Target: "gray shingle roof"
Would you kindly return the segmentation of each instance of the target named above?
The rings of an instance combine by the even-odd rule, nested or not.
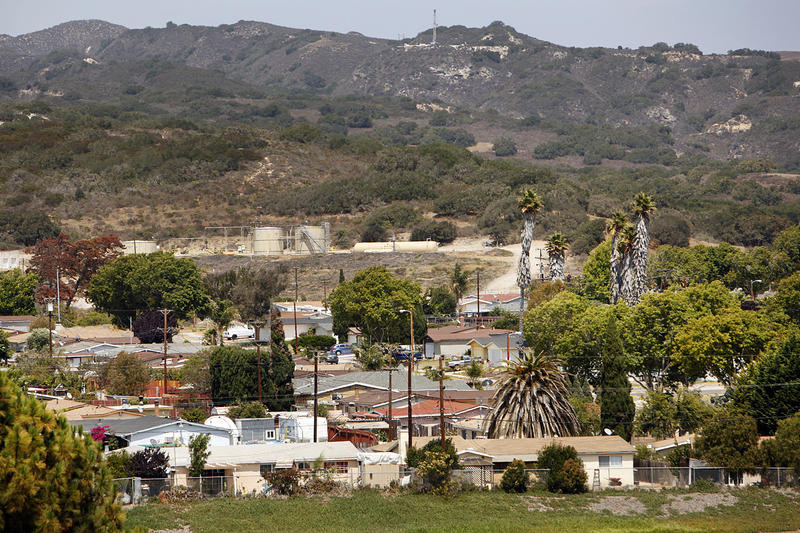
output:
[[[319,376],[318,381],[318,393],[323,394],[358,384],[377,389],[388,390],[389,371],[363,371],[334,376]],[[412,389],[416,391],[429,390],[438,390],[439,386],[438,381],[432,381],[424,376],[413,374],[412,379]],[[294,390],[296,395],[308,395],[313,394],[313,376],[293,379]],[[407,390],[407,375],[403,370],[394,374],[392,386],[396,390]],[[443,382],[446,390],[472,390],[464,380],[449,379]]]

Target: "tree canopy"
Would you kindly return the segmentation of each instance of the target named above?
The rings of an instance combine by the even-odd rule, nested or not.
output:
[[[360,271],[349,281],[342,282],[331,294],[328,300],[334,321],[336,330],[352,326],[359,327],[369,341],[410,343],[408,319],[398,311],[413,309],[415,315],[414,326],[415,341],[420,343],[426,331],[426,324],[422,308],[421,290],[419,285],[409,280],[394,278],[385,267],[376,266]]]
[[[46,409],[40,401],[24,394],[0,372],[0,529],[7,531],[51,532],[68,531],[116,532],[122,530],[123,518],[110,475],[104,464],[100,446],[87,435],[74,431],[65,418],[58,417]]]
[[[13,269],[6,272],[0,273],[0,314],[5,315],[30,315],[36,313],[34,296],[37,288],[39,279],[37,275],[33,272],[23,273],[17,269]]]
[[[209,302],[209,297],[202,282],[201,274],[191,259],[174,257],[171,253],[161,251],[150,254],[139,254],[122,256],[101,267],[89,283],[87,294],[96,307],[112,315],[116,324],[127,328],[129,318],[135,318],[143,312],[168,307],[177,318],[184,319],[194,312],[201,316],[205,315]]]

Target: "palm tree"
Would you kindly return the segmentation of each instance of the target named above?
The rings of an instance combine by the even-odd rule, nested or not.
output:
[[[636,304],[640,300],[646,289],[647,285],[647,267],[650,238],[649,234],[650,218],[651,214],[656,210],[652,197],[642,192],[635,196],[633,203],[633,212],[637,219],[636,224],[636,236],[633,247],[634,289]]]
[[[551,282],[564,281],[564,273],[565,253],[569,246],[568,242],[565,236],[559,232],[555,232],[546,240],[546,247],[549,258],[549,264],[550,278]]]
[[[522,249],[518,269],[517,284],[520,289],[520,302],[519,331],[522,331],[522,324],[523,320],[525,291],[530,285],[531,281],[530,260],[529,254],[532,242],[535,223],[535,215],[543,206],[541,199],[537,193],[531,189],[525,189],[518,199],[518,206],[523,215],[523,229],[521,233],[522,241]]]
[[[622,278],[621,276],[622,258],[621,254],[618,248],[620,239],[622,232],[627,224],[627,219],[624,213],[617,211],[612,216],[606,227],[607,233],[611,236],[610,277],[610,300],[612,304],[616,304],[620,298]]]
[[[622,230],[617,246],[617,250],[620,264],[619,277],[620,296],[625,303],[630,306],[638,304],[640,300],[640,295],[637,296],[634,262],[634,249],[636,238],[636,233],[634,227],[628,224]]]
[[[456,308],[457,318],[456,316],[457,323],[460,323],[460,304],[467,287],[469,274],[461,268],[460,264],[456,263],[450,278],[452,291],[456,298]]]
[[[574,409],[568,400],[568,391],[564,374],[560,369],[561,361],[542,354],[535,354],[530,350],[521,351],[517,359],[510,363],[492,400],[490,413],[486,425],[489,438],[507,438],[571,436],[578,435],[580,428]]]

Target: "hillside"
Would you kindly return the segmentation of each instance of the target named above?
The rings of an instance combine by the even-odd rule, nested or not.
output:
[[[534,186],[546,201],[536,232],[567,231],[575,253],[584,253],[602,238],[603,220],[641,190],[656,196],[660,209],[653,226],[656,241],[685,245],[690,237],[750,246],[766,243],[800,216],[800,108],[800,62],[768,52],[739,49],[735,54],[704,56],[691,44],[658,44],[637,49],[570,49],[527,36],[498,21],[484,28],[440,27],[437,46],[430,45],[430,31],[400,42],[359,35],[291,29],[253,21],[212,27],[180,25],[132,30],[99,21],[80,21],[17,37],[0,36],[0,200],[8,214],[1,241],[10,246],[24,239],[14,236],[16,213],[53,215],[64,229],[82,235],[113,231],[126,238],[198,237],[206,226],[330,221],[340,248],[362,238],[380,239],[440,223],[439,230],[465,237],[485,235],[498,242],[515,241],[519,219],[513,200],[520,187]],[[498,139],[513,148],[500,158],[492,149]]]

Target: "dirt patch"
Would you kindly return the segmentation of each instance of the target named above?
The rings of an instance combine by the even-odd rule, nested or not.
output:
[[[148,530],[152,533],[192,533],[191,530],[188,525],[184,525],[182,528],[178,529],[150,530]]]
[[[704,512],[707,508],[723,506],[732,506],[738,502],[738,498],[727,492],[720,492],[718,493],[697,493],[673,496],[669,497],[672,501],[664,506],[663,510],[678,514],[683,514],[700,512]]]
[[[553,507],[549,505],[551,498],[545,498],[532,496],[524,499],[524,503],[526,504],[529,511],[536,512],[545,512],[554,511]],[[553,498],[556,499],[564,499],[562,498]]]
[[[607,511],[616,516],[624,515],[625,516],[640,514],[645,514],[647,510],[645,505],[638,498],[627,496],[611,496],[604,497],[597,501],[590,503],[587,507],[590,511],[597,512],[605,512]]]

